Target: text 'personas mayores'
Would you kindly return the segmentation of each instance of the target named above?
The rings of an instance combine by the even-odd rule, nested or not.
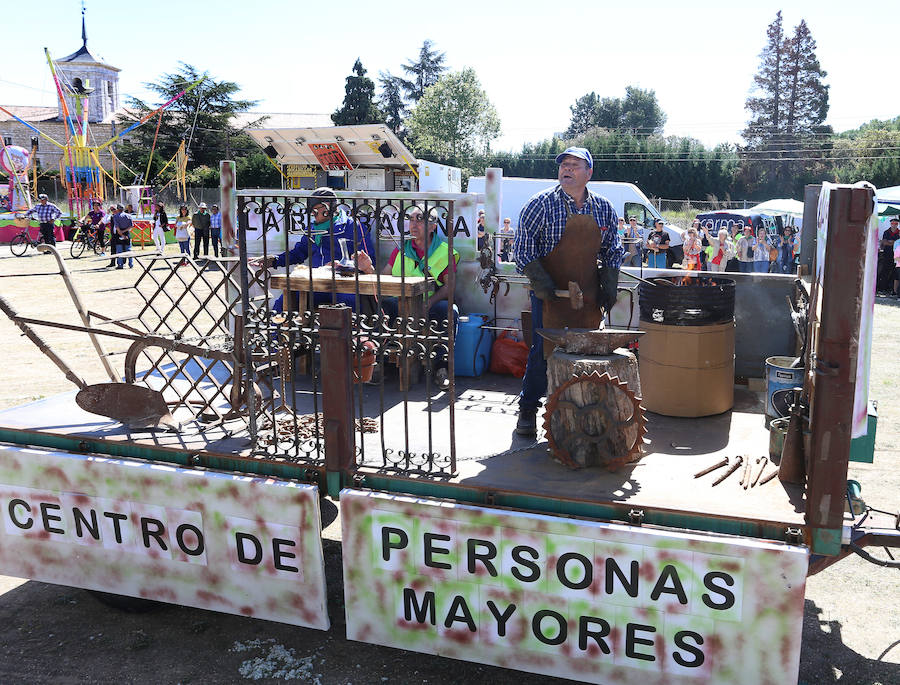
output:
[[[52,544],[65,543],[103,548],[112,552],[125,552],[153,558],[207,565],[210,540],[200,512],[142,503],[39,490],[30,488],[2,486],[0,492],[5,531],[9,535],[25,537]],[[237,517],[224,517],[225,542],[216,534],[216,545],[226,544],[232,568],[303,579],[298,546],[301,539],[300,528]]]
[[[552,534],[526,529],[472,525],[443,519],[420,518],[413,522],[399,521],[395,513],[375,511],[373,518],[373,564],[397,583],[393,598],[398,625],[457,635],[457,640],[469,632],[472,640],[514,644],[523,649],[563,649],[573,655],[608,655],[632,666],[652,663],[671,672],[703,671],[709,660],[707,650],[721,621],[734,625],[741,620],[744,562],[741,557],[701,553],[674,546],[661,537],[647,545]]]

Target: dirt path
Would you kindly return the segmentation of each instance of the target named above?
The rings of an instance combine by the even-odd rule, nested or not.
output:
[[[289,680],[328,684],[365,683],[511,683],[529,685],[548,682],[543,677],[347,641],[344,636],[339,534],[334,502],[324,501],[326,567],[332,628],[329,633],[169,605],[149,614],[123,613],[107,607],[82,590],[0,577],[0,681],[20,683],[232,683],[247,679],[274,682]],[[851,557],[808,580],[800,683],[900,683],[900,612],[896,611],[900,574]],[[900,385],[896,355],[900,333],[900,308],[896,301],[878,302],[876,309],[871,396],[880,402],[875,464],[851,466],[850,476],[863,483],[863,498],[874,507],[897,510],[900,487]],[[0,247],[0,292],[24,315],[74,323],[78,318],[52,257],[36,255],[15,259],[5,246]],[[0,390],[0,409],[14,406],[73,389],[60,372],[4,317],[0,321],[0,339],[4,352]],[[136,314],[144,301],[131,287],[139,270],[106,270],[104,261],[84,258],[66,261],[88,309],[118,318]],[[48,330],[42,333],[55,349],[88,383],[106,380],[101,365],[83,334]],[[104,342],[118,371],[127,342]]]

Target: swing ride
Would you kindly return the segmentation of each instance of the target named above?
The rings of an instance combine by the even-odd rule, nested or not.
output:
[[[165,110],[204,81],[206,76],[200,77],[157,108],[144,115],[104,142],[98,144],[93,140],[89,126],[88,103],[93,90],[86,79],[74,78],[70,81],[58,71],[46,47],[44,51],[53,80],[66,133],[66,141],[59,141],[2,106],[1,111],[34,133],[31,152],[19,146],[6,145],[0,137],[0,169],[9,178],[5,195],[0,192],[0,227],[11,224],[20,229],[29,223],[21,214],[33,206],[33,196],[37,194],[37,166],[34,153],[39,137],[44,139],[62,151],[59,178],[66,192],[68,215],[63,207],[63,223],[69,225],[89,212],[94,201],[131,204],[137,217],[151,214],[154,199],[152,187],[138,182],[148,177],[156,146],[159,129]],[[128,134],[155,117],[158,122],[144,176],[130,169],[116,155],[111,146]],[[183,139],[178,149],[164,166],[160,173],[174,163],[174,181],[180,197],[186,199],[185,177],[187,152]],[[137,221],[135,242],[142,244],[149,239],[149,223]],[[138,184],[127,186],[119,182],[118,168],[119,164],[133,175]],[[100,163],[99,154],[107,149],[113,160],[108,172]],[[111,182],[113,193],[107,193],[107,178]],[[70,108],[67,95],[75,105]],[[29,171],[32,177],[29,184]]]

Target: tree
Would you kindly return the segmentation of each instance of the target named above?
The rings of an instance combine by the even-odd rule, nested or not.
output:
[[[656,99],[655,91],[642,89],[632,86],[627,86],[625,98],[600,98],[592,92],[577,99],[575,105],[571,106],[572,117],[568,128],[564,134],[568,137],[575,137],[597,127],[613,130],[624,130],[637,134],[649,135],[662,132],[666,118]]]
[[[741,170],[741,178],[750,192],[760,195],[782,194],[790,190],[797,191],[804,183],[813,181],[827,173],[829,165],[826,154],[831,146],[831,128],[823,124],[828,112],[828,87],[821,81],[826,75],[815,55],[816,44],[804,19],[796,26],[792,38],[785,37],[780,11],[767,29],[767,42],[762,52],[759,71],[754,77],[754,88],[745,105],[751,116],[742,135],[748,144],[744,152],[745,160]]]
[[[425,39],[416,61],[409,61],[401,67],[411,79],[398,79],[406,95],[413,103],[417,103],[423,96],[427,88],[435,84],[447,68],[444,64],[445,58],[445,53],[434,50],[432,41]]]
[[[382,70],[379,74],[379,83],[382,89],[378,99],[378,103],[385,115],[385,122],[390,129],[402,137],[405,132],[403,128],[403,121],[407,111],[406,105],[403,98],[403,90],[402,79]]]
[[[489,152],[490,142],[500,135],[500,121],[495,109],[482,88],[474,70],[468,68],[443,76],[433,85],[427,88],[423,96],[415,106],[406,122],[417,154],[424,152],[431,153],[454,163],[464,165],[476,153]]]
[[[156,138],[154,153],[149,182],[175,153],[183,139],[186,144],[191,167],[205,165],[216,169],[220,160],[232,155],[233,150],[246,147],[249,140],[236,126],[236,115],[251,108],[257,102],[235,98],[241,88],[232,81],[219,81],[208,76],[204,80],[163,112],[161,120],[155,116],[127,135],[127,141],[118,146],[117,155],[130,167],[143,174]],[[147,88],[160,96],[160,104],[172,98],[202,76],[193,65],[182,63],[176,73],[163,74],[157,82],[143,84]],[[157,108],[138,98],[128,97],[129,116],[119,116],[117,126],[128,126]],[[246,124],[252,126],[262,124],[263,118]],[[157,122],[160,130],[156,136]]]
[[[785,54],[785,43],[781,12],[779,10],[775,20],[767,27],[767,43],[760,55],[761,62],[758,73],[754,77],[754,90],[761,91],[760,95],[748,97],[744,107],[751,112],[751,118],[741,136],[750,143],[760,142],[782,131],[782,113],[784,89],[783,72],[783,65]]]
[[[353,66],[351,75],[346,78],[345,95],[342,107],[338,108],[330,117],[335,125],[349,125],[379,123],[384,116],[373,101],[375,90],[374,82],[368,77],[358,57]]]
[[[787,100],[786,104],[787,108],[785,126],[788,133],[794,135],[812,134],[825,120],[829,108],[828,99],[829,87],[821,81],[827,74],[821,67],[815,53],[817,47],[805,21],[801,20],[787,46],[785,65],[785,81]]]

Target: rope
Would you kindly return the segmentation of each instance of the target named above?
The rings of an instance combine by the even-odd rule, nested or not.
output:
[[[149,173],[156,146],[159,131],[162,119],[162,110],[160,110],[159,115],[157,126],[155,132],[150,154],[148,159],[147,166],[145,171],[144,178],[145,179],[149,180]]]

